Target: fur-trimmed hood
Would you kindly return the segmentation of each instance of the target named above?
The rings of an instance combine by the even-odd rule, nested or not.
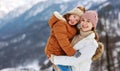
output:
[[[51,29],[53,26],[56,22],[62,20],[60,21],[65,21],[66,23],[66,19],[58,12],[57,11],[53,12],[53,14],[50,18],[48,22]]]

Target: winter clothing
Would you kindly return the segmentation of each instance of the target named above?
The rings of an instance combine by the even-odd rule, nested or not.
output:
[[[93,26],[96,28],[98,20],[98,15],[96,11],[94,11],[90,10],[92,11],[87,11],[82,15],[81,20],[83,19],[83,18],[91,20],[89,21],[92,22]]]
[[[48,21],[51,31],[50,36],[48,40],[47,44],[45,48],[45,52],[48,57],[50,57],[51,54],[58,55],[64,55],[71,56],[75,54],[76,50],[74,49],[73,48],[71,44],[70,43],[70,42],[73,37],[74,35],[75,37],[76,32],[76,28],[72,26],[71,26],[67,23],[68,21],[61,15],[57,12],[54,12],[54,13],[49,20],[49,23]],[[73,14],[77,15],[81,17],[81,15],[85,12],[85,8],[81,6],[77,7],[70,11],[65,14]]]
[[[73,14],[77,15],[81,17],[81,15],[85,12],[85,8],[81,6],[79,6],[67,12],[66,14]]]
[[[92,31],[88,31],[84,32],[80,30],[80,32],[78,33],[81,33],[75,36],[74,37],[71,43],[73,46],[78,42],[90,34],[94,32]]]
[[[76,50],[76,54],[75,52],[74,57],[78,58],[79,56],[80,58],[81,52],[78,51],[80,50]]]
[[[93,33],[90,34],[86,37],[84,38],[80,41],[75,44],[73,48],[76,50],[79,50],[81,52],[81,56],[77,58],[76,58],[73,56],[54,56],[54,61],[52,62],[56,65],[63,65],[72,66],[72,70],[75,71],[89,71],[90,70],[90,66],[92,62],[92,59],[91,59],[93,55],[94,55],[96,50],[98,46],[98,44],[96,40],[93,38],[95,38],[95,34]]]
[[[72,71],[72,70],[71,66],[69,66],[57,65],[60,70],[61,71]]]
[[[73,50],[72,44],[71,46],[70,42],[73,37],[74,35],[75,37],[76,31],[75,27],[71,27],[66,21],[65,18],[62,17],[58,12],[54,12],[54,13],[50,19],[49,22],[48,21],[51,31],[50,36],[48,40],[47,44],[45,48],[45,52],[48,57],[50,57],[51,54],[58,55],[66,55],[70,56],[75,55],[73,54],[77,51],[74,49]]]

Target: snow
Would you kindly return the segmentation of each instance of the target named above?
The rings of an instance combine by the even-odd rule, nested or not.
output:
[[[2,41],[0,41],[0,50],[3,46],[4,47],[9,45],[9,43]]]
[[[46,64],[50,61],[48,60],[49,59],[45,60],[44,64]]]
[[[36,60],[31,63],[26,65],[25,63],[25,65],[21,65],[16,68],[20,69],[25,68],[30,69],[34,69],[35,71],[39,71],[39,62]]]
[[[19,0],[19,1],[18,0],[0,0],[0,18],[3,18],[6,14],[8,14],[9,12],[19,7],[23,6],[26,7],[26,6],[31,6],[39,2],[46,1],[46,0]],[[24,5],[25,5],[25,6]]]
[[[118,15],[119,25],[120,23],[120,13],[119,11]]]
[[[34,11],[34,10],[29,13],[29,15],[24,19],[28,19],[29,17],[37,15],[37,13],[38,13],[44,10],[44,7],[39,7],[41,8],[36,8],[38,9]]]
[[[98,10],[102,10],[100,9],[110,4],[111,3],[107,2],[103,4],[104,5],[99,6]]]
[[[25,39],[26,35],[27,34],[21,34],[23,35],[19,36],[18,37],[11,40],[10,43],[16,43],[21,41]]]
[[[53,2],[57,4],[65,2],[64,3],[71,1],[73,0],[53,0],[55,1]],[[52,0],[50,0],[52,1],[54,1]]]
[[[105,36],[106,34],[105,30],[104,32],[103,30],[101,33],[102,36]]]
[[[5,68],[1,70],[0,71],[52,71],[52,67],[50,67],[44,70],[40,70],[40,66],[41,67],[40,65],[39,67],[38,60],[37,60],[33,61],[33,62],[26,65],[27,64],[23,65],[19,65],[18,67],[14,68]],[[49,61],[47,60],[46,60],[45,63]]]
[[[91,0],[94,2],[103,2],[107,0],[98,0],[100,1],[96,0]]]
[[[118,42],[115,43],[116,46],[120,46],[120,41]],[[120,52],[120,49],[119,50]]]
[[[67,6],[61,5],[60,4],[61,12],[61,13],[64,12],[65,9],[67,9]]]

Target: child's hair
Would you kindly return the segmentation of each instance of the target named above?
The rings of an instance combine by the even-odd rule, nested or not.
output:
[[[72,14],[66,14],[62,16],[66,19],[67,23],[69,20],[69,16]]]

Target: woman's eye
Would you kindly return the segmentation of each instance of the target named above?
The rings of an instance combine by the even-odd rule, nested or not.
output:
[[[91,21],[86,21],[89,22]]]
[[[89,20],[86,22],[91,22]]]
[[[82,21],[85,21],[83,18]]]

